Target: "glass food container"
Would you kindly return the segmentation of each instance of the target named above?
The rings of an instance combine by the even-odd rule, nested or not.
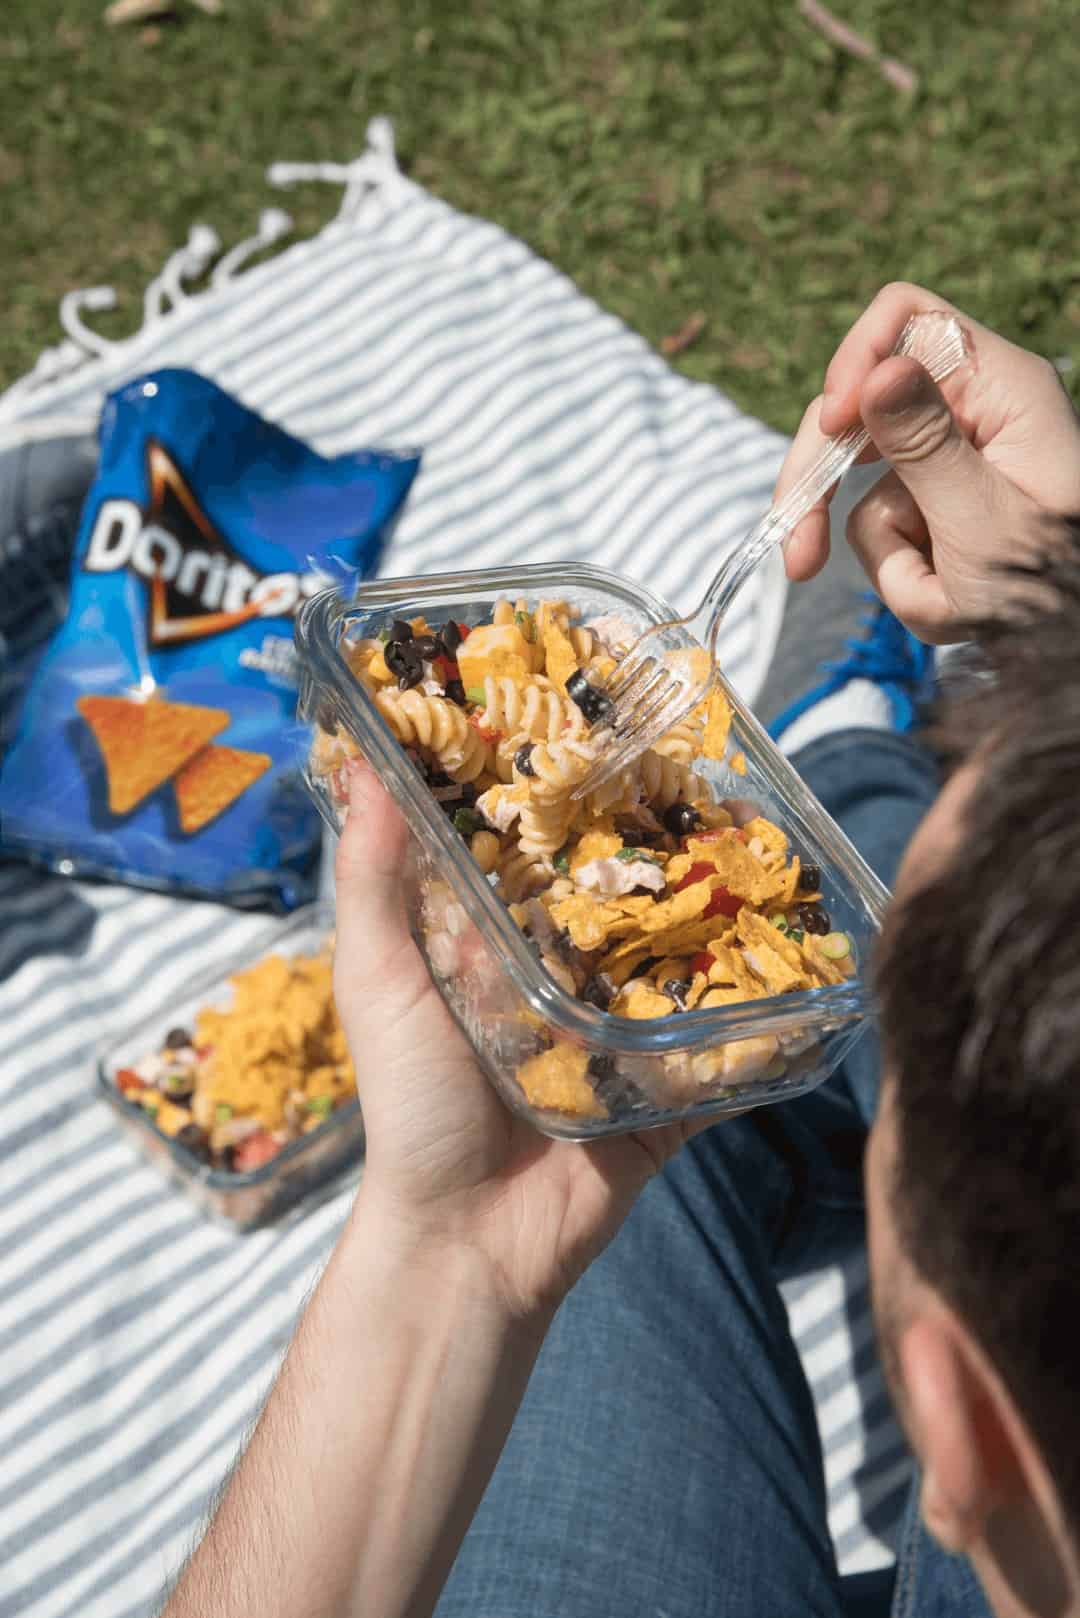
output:
[[[676,616],[665,604],[636,584],[590,566],[544,565],[379,581],[363,586],[350,601],[329,590],[305,602],[297,621],[301,713],[329,731],[340,725],[350,735],[400,806],[411,833],[405,872],[412,931],[438,987],[487,1075],[508,1106],[549,1136],[580,1140],[655,1126],[687,1117],[727,1114],[797,1096],[818,1086],[832,1073],[864,1029],[870,1003],[864,972],[887,897],[886,891],[730,687],[725,685],[733,710],[732,745],[745,754],[745,774],[703,759],[692,765],[722,799],[750,800],[782,828],[804,861],[821,866],[821,890],[834,927],[849,934],[857,971],[842,984],[647,1020],[614,1016],[576,998],[546,971],[435,799],[421,774],[392,734],[342,653],[349,640],[376,636],[395,619],[422,615],[433,625],[451,618],[471,627],[488,621],[498,599],[561,600],[580,612],[582,621],[615,614],[636,631]],[[573,1053],[576,1073],[586,1052],[585,1085],[571,1101],[549,1104],[530,1099],[517,1076],[525,1063],[552,1046]],[[308,779],[328,823],[338,831],[339,819],[325,781],[308,771]]]
[[[208,1006],[227,1008],[231,991],[228,979],[272,953],[290,956],[318,954],[334,925],[332,906],[314,905],[297,911],[288,921],[264,932],[244,953],[227,955],[192,978],[164,1005],[102,1043],[97,1059],[97,1085],[138,1147],[210,1214],[235,1228],[246,1229],[270,1223],[361,1163],[364,1135],[359,1103],[355,1098],[335,1108],[318,1127],[287,1144],[264,1165],[243,1173],[209,1166],[175,1139],[159,1132],[151,1115],[117,1086],[116,1075],[162,1045],[168,1030],[178,1024],[190,1026],[199,1010]]]

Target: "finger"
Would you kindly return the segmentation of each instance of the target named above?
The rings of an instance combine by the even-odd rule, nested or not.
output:
[[[961,432],[941,391],[920,364],[908,358],[889,357],[876,368],[862,387],[859,404],[862,419],[875,444],[913,497],[931,534],[947,537],[977,533],[980,518],[985,520],[998,508],[1008,485]]]
[[[824,566],[829,556],[831,526],[827,507],[822,501],[795,529],[783,545],[784,560],[787,577],[793,582],[804,582],[816,576]]]
[[[928,535],[924,519],[912,495],[894,472],[882,479],[851,511],[847,525],[847,539],[880,599],[914,633],[930,644],[941,644],[958,637],[956,616],[930,560]]]
[[[361,760],[351,765],[349,811],[336,856],[337,943],[335,953],[335,991],[347,1030],[361,1007],[377,1004],[381,1022],[392,1021],[431,980],[409,933],[402,883],[408,835],[405,821],[371,769]]]

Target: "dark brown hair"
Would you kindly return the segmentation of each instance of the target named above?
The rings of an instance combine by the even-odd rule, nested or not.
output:
[[[883,938],[877,970],[885,1045],[895,1084],[898,1149],[892,1195],[904,1247],[920,1272],[963,1317],[1006,1382],[1055,1479],[1075,1529],[1080,1535],[1080,1449],[1076,1428],[1080,1375],[1077,1323],[1080,1319],[1080,524],[1069,524],[1069,536],[1038,569],[1014,572],[1025,602],[1010,619],[977,626],[984,666],[973,687],[945,707],[940,733],[953,760],[971,759],[976,782],[963,812],[962,836],[945,869],[894,911]]]

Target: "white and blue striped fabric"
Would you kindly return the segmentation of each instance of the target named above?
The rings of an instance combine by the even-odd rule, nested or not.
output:
[[[241,1237],[208,1221],[137,1156],[94,1091],[94,1052],[105,1034],[175,996],[184,979],[251,946],[272,922],[215,906],[40,874],[12,860],[0,870],[0,1618],[149,1618],[189,1548],[272,1378],[304,1298],[327,1256],[352,1194],[347,1186],[276,1228]],[[346,184],[342,213],[316,238],[191,297],[179,261],[139,335],[119,345],[97,341],[70,317],[76,337],[0,400],[0,432],[46,431],[51,420],[93,423],[106,390],[133,374],[164,364],[194,366],[326,453],[367,445],[422,445],[424,464],[383,569],[401,575],[529,560],[586,558],[639,578],[680,606],[690,606],[721,555],[765,508],[785,443],[714,390],[677,377],[641,339],[496,226],[458,214],[399,175],[383,123],[362,160],[314,175]],[[846,1570],[878,1565],[889,1553],[867,1526],[867,1505],[894,1500],[905,1464],[886,1420],[881,1386],[860,1393],[850,1375],[869,1361],[865,1274],[833,1270],[792,1287],[789,1307],[822,1415],[834,1531]],[[725,631],[724,665],[749,700],[760,687],[777,636],[785,592],[776,567],[748,584]],[[278,179],[313,177],[303,170],[278,169]]]

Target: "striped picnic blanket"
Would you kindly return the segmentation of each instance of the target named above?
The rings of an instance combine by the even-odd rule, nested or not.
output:
[[[114,345],[87,333],[76,305],[65,311],[71,339],[0,400],[0,438],[93,426],[105,390],[147,367],[193,366],[328,454],[365,445],[424,446],[422,470],[383,569],[401,575],[528,560],[585,558],[638,577],[682,607],[690,605],[722,553],[766,506],[784,442],[715,390],[677,377],[643,341],[497,226],[458,214],[398,173],[386,122],[375,122],[364,157],[340,168],[277,168],[272,179],[334,179],[346,187],[340,214],[322,233],[241,274],[234,258],[205,293],[184,288],[207,244],[176,257],[147,294],[147,322],[135,337]],[[15,861],[0,865],[0,1474],[0,1618],[145,1618],[178,1568],[266,1392],[308,1290],[326,1258],[353,1192],[347,1185],[277,1227],[241,1237],[208,1221],[138,1157],[93,1089],[94,1053],[105,1034],[174,997],[185,979],[252,946],[274,922],[217,906],[40,874]],[[868,1415],[849,1372],[870,1359],[865,1274],[834,1269],[793,1286],[789,1306],[822,1414],[834,1528],[846,1569],[873,1566],[888,1555],[867,1524],[867,1504],[895,1499],[901,1462],[872,1385]],[[749,583],[725,627],[724,666],[751,701],[767,669],[783,609],[783,579],[775,567]],[[28,617],[0,623],[0,651],[18,652]],[[19,551],[0,532],[0,570]]]

